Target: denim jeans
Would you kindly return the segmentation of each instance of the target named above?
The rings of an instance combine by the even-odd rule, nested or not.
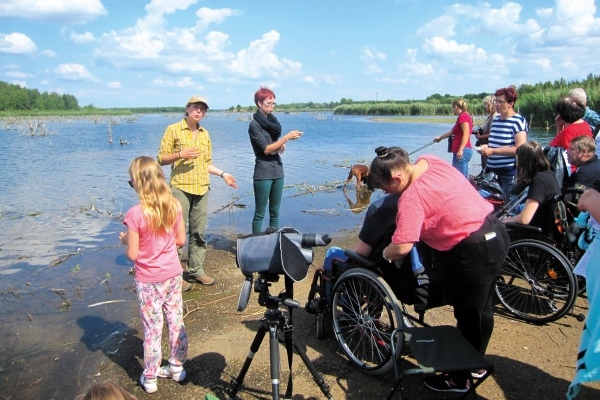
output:
[[[458,159],[456,153],[453,153],[452,165],[457,169],[468,179],[469,177],[469,162],[472,156],[473,152],[472,148],[464,148],[463,151],[462,158]]]
[[[514,186],[515,177],[515,173],[501,174],[496,173],[498,181],[505,195],[506,200],[510,199],[511,193]]]
[[[172,187],[171,189],[174,197],[181,203],[184,222],[188,232],[188,271],[190,276],[197,277],[204,275],[203,264],[205,257],[207,248],[207,244],[204,238],[204,233],[207,219],[208,203],[208,196],[209,192],[203,195],[194,195]]]

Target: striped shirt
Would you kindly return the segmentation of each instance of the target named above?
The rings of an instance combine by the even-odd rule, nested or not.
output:
[[[203,195],[208,192],[210,183],[208,170],[208,166],[212,164],[212,145],[208,131],[198,125],[198,132],[195,141],[192,136],[192,132],[188,126],[185,117],[180,121],[167,127],[161,141],[157,160],[162,165],[162,156],[177,153],[186,148],[194,148],[201,151],[201,155],[194,159],[180,159],[175,161],[171,166],[171,186],[193,195]]]
[[[523,131],[528,132],[528,127],[525,118],[518,113],[506,119],[502,119],[498,115],[492,122],[488,144],[489,148],[514,147],[516,144],[515,139],[515,135]],[[488,156],[487,167],[491,172],[500,173],[514,171],[516,164],[516,156],[494,155]]]

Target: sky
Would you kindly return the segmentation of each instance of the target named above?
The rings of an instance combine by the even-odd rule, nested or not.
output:
[[[273,90],[279,103],[339,101],[344,98],[356,101],[422,99],[437,93],[455,96],[492,92],[501,87],[559,80],[583,80],[590,74],[599,75],[600,20],[594,0],[523,0],[519,1],[377,0],[230,1],[186,0],[1,0],[0,5],[0,80],[39,91],[75,95],[80,106],[91,105],[101,108],[183,106],[192,95],[205,96],[211,109],[253,105],[254,91],[264,86]]]

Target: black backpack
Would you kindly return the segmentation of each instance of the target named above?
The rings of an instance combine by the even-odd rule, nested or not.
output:
[[[566,185],[569,177],[571,173],[570,165],[568,162],[566,150],[561,147],[554,147],[548,146],[544,148],[544,152],[546,156],[550,163],[551,169],[554,173],[556,177],[560,187],[561,191]]]

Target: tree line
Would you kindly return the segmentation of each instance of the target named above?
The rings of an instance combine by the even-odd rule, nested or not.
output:
[[[0,81],[0,111],[45,111],[80,110],[78,102],[74,95],[64,94],[60,94],[56,92],[44,92],[40,93],[38,89],[30,89]]]
[[[424,100],[380,100],[355,101],[350,98],[343,98],[338,101],[277,104],[276,112],[329,111],[341,115],[422,116],[453,116],[451,104],[456,97],[466,99],[471,115],[484,116],[483,99],[491,93],[482,92],[477,94],[467,94],[460,96],[446,94],[442,95],[437,93],[429,96]],[[582,87],[588,95],[588,104],[592,109],[600,110],[600,76],[589,74],[583,81],[576,80],[568,81],[564,79],[533,84],[523,84],[517,87],[519,97],[514,109],[525,117],[533,127],[548,127],[554,124],[554,104],[559,97],[567,95],[569,90],[576,87]],[[91,105],[80,107],[76,98],[71,95],[45,92],[41,93],[36,89],[29,89],[0,81],[0,111],[32,112],[50,111],[65,112],[76,111],[90,114],[113,112],[121,114],[134,113],[162,113],[183,112],[183,107],[146,107],[99,109]],[[254,112],[257,108],[253,105],[244,107],[237,105],[221,111],[234,112]]]

